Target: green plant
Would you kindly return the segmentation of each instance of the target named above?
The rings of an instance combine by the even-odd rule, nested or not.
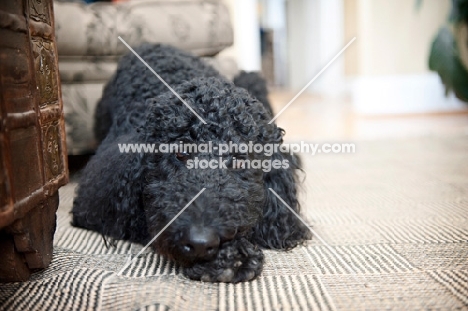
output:
[[[468,0],[452,0],[452,11],[449,18],[449,22],[453,25],[446,25],[440,28],[432,44],[429,59],[429,69],[437,72],[441,79],[446,89],[446,93],[453,91],[458,98],[464,101],[468,102],[468,65],[462,61],[463,56],[466,59],[468,55],[460,55],[465,52],[460,50],[460,45],[468,45],[468,36],[460,38],[455,36],[454,32],[460,31],[464,27],[468,27]],[[422,5],[422,0],[417,0],[417,6]]]

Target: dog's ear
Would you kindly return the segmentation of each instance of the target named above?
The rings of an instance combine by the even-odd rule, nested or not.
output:
[[[259,72],[248,72],[242,71],[236,76],[235,76],[233,81],[236,86],[246,89],[249,93],[263,104],[266,110],[270,113],[271,117],[273,117],[273,113],[272,108],[270,102],[268,98],[268,92],[267,83],[265,79],[261,75]]]
[[[301,221],[276,195],[277,195],[290,207],[299,215],[300,205],[297,197],[299,178],[298,174],[300,170],[300,160],[297,156],[286,153],[282,153],[278,151],[272,154],[270,161],[280,161],[282,167],[278,169],[271,168],[271,171],[264,173],[264,185],[266,196],[265,203],[263,209],[263,216],[254,231],[254,237],[259,245],[266,248],[277,249],[289,249],[294,247],[311,237],[310,231]],[[282,129],[276,129],[282,133]],[[282,143],[282,139],[277,142]]]
[[[72,224],[76,226],[94,230],[118,240],[125,239],[138,242],[146,241],[146,221],[141,210],[141,181],[143,180],[144,156],[138,153],[121,153],[117,144],[121,141],[109,142],[105,139],[96,154],[89,162],[83,171],[72,210],[73,217]],[[135,135],[123,136],[121,143],[139,143],[133,139]]]

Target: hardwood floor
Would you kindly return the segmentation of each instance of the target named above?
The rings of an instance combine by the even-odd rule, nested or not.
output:
[[[277,119],[278,125],[286,130],[285,139],[289,141],[312,140],[322,141],[327,140],[373,140],[387,138],[399,138],[435,135],[468,134],[468,109],[466,113],[402,115],[363,117],[353,113],[351,102],[349,98],[327,98],[316,95],[303,93]],[[280,90],[272,90],[270,97],[275,113],[279,112],[297,93]]]

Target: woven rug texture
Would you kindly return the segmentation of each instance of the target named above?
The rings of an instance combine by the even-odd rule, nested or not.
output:
[[[143,246],[120,241],[116,247],[107,247],[99,234],[70,226],[71,209],[76,182],[60,189],[60,202],[53,260],[49,268],[33,274],[29,282],[0,284],[0,310],[241,310],[419,310],[423,309],[468,310],[468,136],[429,136],[409,139],[356,142],[356,154],[302,154],[305,170],[305,180],[302,191],[303,213],[317,236],[305,245],[288,252],[265,251],[266,262],[262,275],[254,281],[237,284],[217,284],[192,281],[183,276],[179,267],[155,254],[147,249],[118,277],[117,272],[141,250]]]

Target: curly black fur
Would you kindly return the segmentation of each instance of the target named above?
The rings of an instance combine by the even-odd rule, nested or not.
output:
[[[135,50],[208,123],[203,124],[191,111],[131,54],[122,58],[117,72],[105,89],[97,115],[101,114],[112,127],[101,127],[108,134],[84,170],[73,206],[73,225],[97,231],[112,238],[147,243],[203,188],[207,189],[151,244],[154,250],[184,266],[186,275],[192,279],[216,282],[235,282],[251,280],[260,274],[263,264],[262,248],[279,249],[290,249],[310,237],[308,229],[267,189],[271,188],[298,212],[296,171],[299,167],[298,159],[282,153],[274,153],[272,159],[289,160],[290,169],[272,169],[269,173],[256,169],[188,169],[184,162],[173,154],[163,153],[119,153],[118,143],[198,143],[212,141],[214,145],[230,142],[281,143],[284,131],[273,124],[268,124],[271,114],[262,103],[245,90],[225,80],[213,69],[195,57],[168,46],[146,44]],[[220,240],[219,248],[212,258],[201,260],[186,253],[183,247],[184,236],[191,225],[214,229]],[[253,153],[247,155],[250,160],[265,160],[266,155]],[[218,154],[192,154],[202,159],[218,158]],[[227,154],[223,157],[229,161],[237,154]]]
[[[274,115],[268,97],[268,92],[266,80],[257,73],[255,72],[249,72],[241,71],[234,79],[233,81],[235,85],[244,88],[253,96],[262,103],[263,103],[265,107],[271,115]]]

